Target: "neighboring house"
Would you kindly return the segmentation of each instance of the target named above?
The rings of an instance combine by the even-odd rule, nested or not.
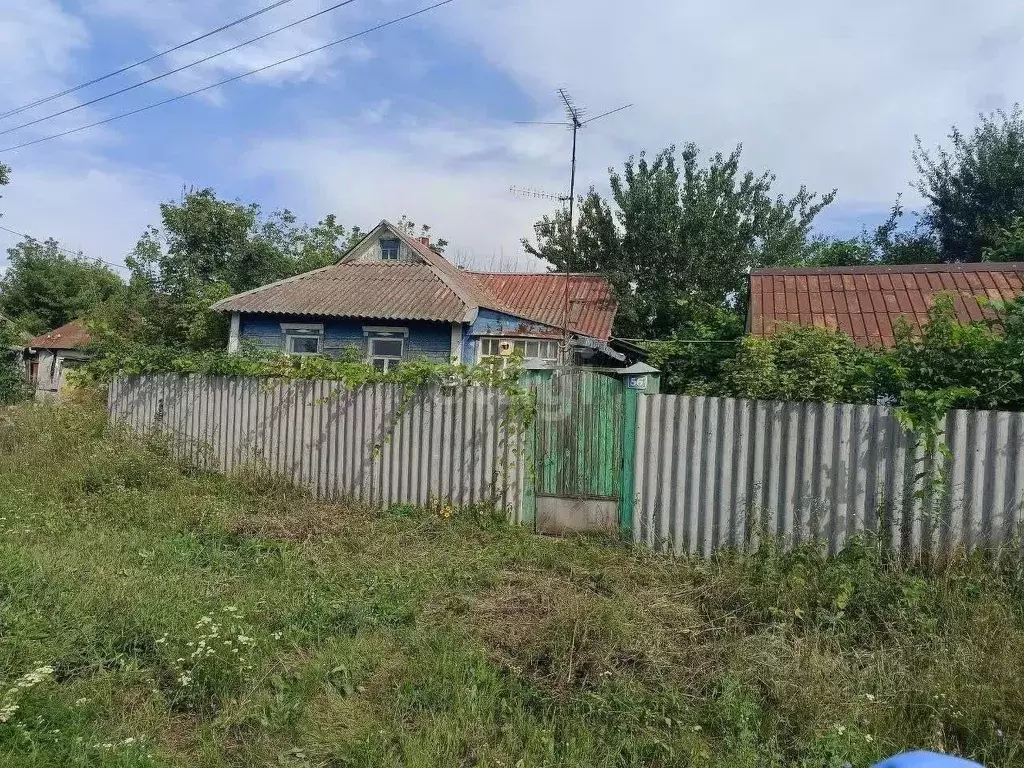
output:
[[[66,373],[88,359],[85,349],[91,340],[88,332],[81,321],[73,321],[54,330],[36,337],[26,342],[29,377],[39,399],[59,394],[66,382]]]
[[[1024,292],[1024,263],[986,263],[874,267],[792,268],[754,270],[749,277],[749,303],[747,331],[755,335],[767,335],[786,327],[811,325],[838,330],[850,336],[861,346],[893,346],[894,327],[900,317],[906,317],[912,328],[919,329],[927,322],[927,312],[938,292],[954,293],[956,316],[965,323],[993,316],[991,310],[985,309],[977,299],[1010,300]]]
[[[224,299],[212,306],[214,310],[231,314],[229,350],[236,351],[247,341],[294,354],[339,355],[346,347],[355,347],[377,368],[388,371],[405,359],[426,358],[441,362],[453,360],[472,364],[489,357],[499,358],[516,351],[533,364],[558,363],[566,306],[566,275],[486,273],[461,270],[430,248],[428,239],[410,237],[384,220],[334,265],[308,272]],[[568,323],[575,362],[621,368],[642,358],[642,351],[610,338],[616,308],[607,280],[600,275],[569,275]]]

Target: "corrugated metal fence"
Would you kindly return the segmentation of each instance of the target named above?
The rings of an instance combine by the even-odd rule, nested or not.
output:
[[[171,374],[155,374],[116,379],[109,389],[108,406],[111,418],[139,432],[166,431],[179,455],[206,466],[227,472],[244,465],[255,465],[310,487],[319,498],[346,497],[377,505],[404,503],[423,505],[434,499],[461,505],[493,503],[508,510],[513,520],[519,520],[524,476],[521,442],[513,430],[508,437],[503,420],[509,403],[499,391],[479,387],[439,388],[414,392],[407,400],[399,385],[374,385],[348,391],[339,382],[304,380],[282,382],[256,378]]]
[[[947,417],[944,439],[953,456],[938,475],[939,485],[919,478],[926,468],[922,446],[898,425],[891,409],[885,407],[765,402],[712,398],[656,395],[638,398],[633,538],[666,550],[709,554],[717,548],[746,546],[762,531],[796,542],[812,537],[827,540],[834,551],[841,549],[852,535],[865,529],[879,532],[901,551],[939,553],[956,544],[970,549],[1007,543],[1019,534],[1024,483],[1024,413],[953,411]]]

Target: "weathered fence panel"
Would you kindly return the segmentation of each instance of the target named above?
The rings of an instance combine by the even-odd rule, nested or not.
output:
[[[898,424],[891,409],[886,407],[767,402],[698,397],[656,395],[638,398],[633,530],[635,539],[672,552],[709,554],[720,547],[741,547],[753,543],[761,531],[794,543],[813,538],[827,540],[832,551],[841,550],[852,535],[865,530],[878,532],[900,551],[940,553],[960,544],[968,549],[1010,543],[1019,533],[1024,492],[1024,413],[953,411],[947,416],[944,439],[952,455],[941,471],[939,485],[919,479],[925,468],[923,447]]]
[[[138,432],[166,431],[173,438],[172,445],[188,459],[225,472],[253,463],[305,485],[319,498],[350,498],[383,507],[395,503],[424,504],[437,499],[457,505],[492,503],[506,509],[512,519],[519,522],[525,473],[521,438],[503,422],[509,403],[500,391],[478,387],[440,387],[414,392],[407,401],[400,385],[374,385],[347,391],[339,382],[312,380],[274,381],[259,378],[172,374],[152,374],[116,379],[109,388],[108,407],[112,422],[123,423]]]

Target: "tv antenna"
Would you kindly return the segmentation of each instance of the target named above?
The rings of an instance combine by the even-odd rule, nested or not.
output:
[[[523,125],[550,125],[566,127],[572,131],[571,170],[568,200],[569,236],[565,267],[565,281],[563,303],[563,352],[567,363],[569,358],[569,318],[571,270],[575,246],[574,217],[575,186],[577,157],[577,137],[579,130],[599,120],[632,107],[632,103],[609,110],[591,118],[586,118],[586,109],[578,106],[565,88],[558,88],[558,93],[564,105],[566,119],[562,121],[547,122],[529,121],[517,121]]]
[[[561,202],[565,202],[570,199],[568,195],[562,194],[561,195],[553,194],[532,188],[524,188],[513,186],[509,186],[509,192],[516,197],[544,199]]]

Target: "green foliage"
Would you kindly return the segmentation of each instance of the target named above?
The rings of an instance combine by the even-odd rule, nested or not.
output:
[[[610,275],[620,307],[616,319],[616,334],[623,337],[663,339],[691,336],[691,312],[703,306],[719,308],[744,301],[746,274],[750,268],[793,262],[803,252],[814,217],[834,199],[834,191],[819,198],[802,187],[791,199],[773,195],[774,175],[740,171],[740,146],[727,156],[717,152],[702,166],[696,145],[686,144],[678,158],[674,146],[662,151],[650,163],[644,154],[627,160],[622,173],[611,171],[612,201],[606,201],[592,189],[581,201],[571,268],[576,271],[599,271]],[[535,226],[536,246],[524,240],[527,251],[565,270],[570,242],[566,210],[541,219]]]
[[[819,237],[811,241],[805,251],[792,265],[813,267],[862,266],[935,263],[942,260],[938,245],[932,233],[918,221],[909,231],[901,228],[904,215],[901,203],[898,199],[890,211],[889,217],[871,233],[864,229],[859,237],[843,240]]]
[[[955,301],[963,301],[950,294],[940,294],[928,312],[928,321],[920,332],[904,320],[897,325],[895,347],[885,356],[890,393],[904,400],[909,392],[934,393],[954,389],[959,392],[951,402],[952,407],[987,409],[1024,410],[1024,299],[1003,303],[989,303],[994,319],[963,324],[956,319]]]
[[[188,194],[181,203],[165,203],[160,206],[162,228],[149,227],[125,262],[133,273],[124,304],[101,314],[100,325],[107,331],[132,340],[195,350],[227,346],[227,319],[209,311],[209,306],[221,298],[303,272],[335,263],[353,240],[360,238],[359,230],[348,231],[330,215],[313,227],[297,226],[295,216],[287,209],[264,217],[258,205],[220,200],[212,190],[206,189]]]
[[[102,264],[79,256],[70,256],[60,249],[56,241],[52,239],[41,242],[29,238],[8,250],[9,267],[0,281],[0,311],[22,328],[34,336],[88,315],[94,308],[119,296],[125,286],[119,276]]]
[[[919,137],[914,157],[920,176],[918,191],[929,202],[921,221],[933,232],[939,243],[944,261],[982,261],[986,248],[995,247],[1001,230],[1011,226],[1013,219],[1024,212],[1024,114],[1018,104],[1008,113],[1001,110],[980,117],[980,123],[968,134],[954,126],[949,135],[950,148],[938,148],[934,153],[925,150]]]
[[[20,346],[20,333],[10,321],[0,314],[0,406],[16,403],[28,396],[29,392],[25,378]]]
[[[895,342],[891,349],[863,349],[841,333],[813,326],[781,328],[768,337],[747,336],[734,348],[731,356],[717,362],[718,373],[714,378],[666,379],[667,391],[785,401],[872,403],[880,400],[897,405],[915,403],[921,424],[941,409],[936,403],[946,403],[946,407],[998,410],[1024,410],[1024,298],[1008,302],[986,302],[989,320],[964,323],[957,319],[955,304],[960,298],[940,292],[920,328],[903,318],[895,325]],[[654,356],[665,354],[655,348]]]
[[[983,260],[993,262],[1017,262],[1024,261],[1024,217],[1015,216],[1008,226],[997,229],[992,245],[983,248]]]
[[[421,224],[417,233],[416,223],[408,218],[407,214],[402,214],[399,220],[395,225],[400,230],[412,237],[431,237],[432,227],[426,224]],[[447,240],[443,238],[431,241],[430,246],[436,251],[443,254],[445,248],[448,244]]]
[[[648,362],[662,372],[662,391],[670,393],[707,394],[715,388],[722,374],[722,364],[734,358],[744,330],[744,319],[738,312],[727,308],[704,305],[698,305],[690,312],[691,318],[685,328],[687,337],[675,336],[671,339],[646,344],[649,353]]]
[[[816,327],[795,327],[765,338],[748,336],[741,341],[736,357],[722,364],[722,375],[717,394],[754,399],[821,402],[872,402],[876,396],[875,354],[857,346],[847,335]]]
[[[789,552],[769,541],[755,554],[723,552],[713,559],[674,559],[601,541],[549,539],[517,528],[482,525],[471,515],[378,513],[341,502],[317,503],[298,489],[183,470],[166,456],[165,446],[109,429],[101,409],[18,407],[0,425],[0,580],[4,595],[0,643],[0,707],[18,704],[0,725],[0,763],[20,766],[311,765],[638,768],[642,766],[866,766],[912,746],[957,754],[996,768],[1019,765],[1024,745],[1019,725],[1024,696],[1016,671],[1024,654],[1024,577],[1019,552],[1008,550],[998,559],[959,556],[937,573],[897,562],[876,540],[859,539],[834,558],[813,542]]]

